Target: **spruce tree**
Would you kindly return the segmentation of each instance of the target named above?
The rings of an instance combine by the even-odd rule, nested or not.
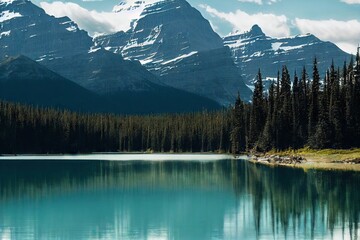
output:
[[[311,85],[310,100],[309,106],[308,123],[308,138],[311,139],[315,133],[316,127],[318,123],[319,119],[319,100],[320,82],[320,78],[317,65],[317,60],[315,57],[313,64],[313,77]]]
[[[259,140],[259,146],[260,150],[265,151],[266,151],[270,150],[274,148],[275,144],[274,139],[275,141],[275,135],[273,122],[275,111],[275,86],[274,82],[272,82],[269,89],[269,92],[267,108],[267,116],[263,133],[260,139]]]
[[[232,150],[231,150],[233,154],[237,154],[243,151],[245,151],[246,147],[245,136],[246,132],[245,131],[244,107],[244,103],[242,101],[240,97],[240,93],[238,96],[236,100],[235,105],[232,112],[232,119],[233,125],[230,138],[231,138],[232,146]]]
[[[292,112],[291,89],[291,81],[289,73],[287,67],[283,65],[282,71],[281,84],[279,100],[280,111],[278,116],[279,122],[278,126],[279,130],[279,137],[280,135],[278,146],[279,149],[284,149],[289,147],[289,145],[292,141]]]
[[[303,143],[301,131],[300,120],[300,97],[301,93],[300,92],[301,90],[299,80],[295,71],[294,78],[292,92],[292,128],[293,126],[292,133],[292,147],[295,149],[299,148],[302,144]]]
[[[326,112],[327,98],[325,94],[321,94],[320,98],[319,107],[319,120],[314,129],[315,131],[313,135],[309,140],[309,145],[310,143],[311,148],[320,149],[322,149],[327,148],[331,146],[331,127],[329,121],[329,115],[327,110]]]
[[[355,127],[355,140],[357,145],[359,145],[360,143],[360,51],[359,53],[360,48],[358,48],[356,57],[356,61],[354,71],[354,77],[353,96],[354,119]]]
[[[339,72],[335,71],[334,65],[332,65],[330,75],[330,82],[331,88],[330,97],[329,118],[331,126],[333,130],[331,141],[334,148],[338,148],[342,147],[343,136],[342,121],[341,117],[340,100],[340,85]]]
[[[262,77],[260,69],[259,70],[257,76],[257,80],[256,82],[254,91],[253,96],[251,112],[250,121],[249,145],[250,149],[255,147],[260,135],[262,132],[264,127],[265,121],[264,101]]]
[[[308,77],[305,66],[303,68],[301,78],[301,80],[299,84],[299,120],[301,136],[301,139],[303,139],[303,144],[304,144],[308,137],[308,107],[309,109],[308,102],[308,97],[309,93],[308,84]]]

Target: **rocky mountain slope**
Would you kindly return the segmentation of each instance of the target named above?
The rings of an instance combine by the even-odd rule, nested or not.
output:
[[[45,13],[45,11],[27,0],[1,0],[0,5],[0,59],[5,59],[9,56],[25,55],[67,79],[72,81],[93,93],[102,95],[107,98],[111,96],[115,101],[122,100],[120,109],[126,109],[126,112],[143,113],[171,111],[171,112],[201,110],[205,108],[215,109],[219,106],[212,100],[166,86],[159,81],[157,77],[148,71],[140,63],[122,59],[121,55],[115,54],[100,48],[94,48],[92,38],[84,31],[80,30],[76,24],[66,17],[56,18]],[[187,103],[189,97],[194,103],[193,107]],[[169,101],[165,105],[163,97],[168,97]],[[37,77],[32,75],[32,79]],[[170,103],[174,105],[170,108]]]
[[[247,84],[251,85],[260,67],[263,76],[269,79],[273,79],[277,77],[277,71],[281,69],[286,64],[292,74],[296,71],[300,74],[304,65],[311,76],[314,57],[316,57],[318,61],[320,73],[324,74],[326,70],[331,64],[332,59],[337,66],[342,66],[345,60],[349,61],[351,56],[340,49],[334,44],[330,42],[326,42],[322,41],[312,34],[303,35],[287,38],[273,38],[266,36],[258,25],[254,25],[249,32],[241,33],[235,33],[223,38],[225,46],[230,47],[234,61],[240,69]]]
[[[245,99],[249,99],[251,92],[242,81],[240,72],[233,63],[229,49],[223,46],[222,39],[212,29],[209,22],[194,8],[184,0],[161,0],[151,4],[146,1],[137,1],[132,5],[125,0],[113,9],[119,14],[126,14],[130,11],[139,13],[131,23],[129,31],[102,36],[95,38],[96,44],[108,50],[121,55],[126,59],[139,61],[151,72],[158,76],[161,82],[174,87],[199,94],[216,100],[224,105],[231,104],[239,90]]]
[[[201,111],[204,109],[214,110],[221,107],[213,101],[196,95],[172,88],[158,85],[148,82],[148,87],[152,89],[151,91],[136,91],[122,90],[109,94],[104,94],[100,95],[88,90],[50,70],[36,62],[24,56],[9,57],[0,63],[0,98],[4,100],[39,106],[73,110],[83,112],[97,112],[127,114],[144,114],[168,112],[182,112]]]

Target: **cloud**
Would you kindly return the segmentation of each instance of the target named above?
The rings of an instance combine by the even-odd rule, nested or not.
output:
[[[360,22],[357,20],[342,21],[330,19],[328,20],[314,20],[295,18],[295,24],[296,26],[302,34],[308,33],[312,33],[321,39],[324,40],[333,42],[343,50],[350,53],[355,53],[357,49],[357,46],[360,40]]]
[[[280,2],[282,0],[269,0],[267,4],[270,5]]]
[[[117,13],[109,12],[100,12],[86,9],[75,3],[69,2],[64,3],[64,2],[57,1],[51,3],[45,2],[41,2],[40,5],[47,13],[56,17],[60,17],[67,16],[72,20],[78,24],[79,28],[83,29],[89,32],[90,35],[93,36],[100,33],[112,33],[117,32],[122,30],[126,31],[130,28],[131,16],[123,15]]]
[[[239,2],[248,3],[253,3],[261,5],[263,4],[262,0],[238,0]]]
[[[250,30],[253,25],[258,24],[263,30],[267,35],[274,37],[286,37],[290,36],[290,28],[288,25],[288,18],[284,15],[276,15],[267,13],[263,13],[249,14],[245,12],[240,10],[236,10],[235,12],[221,12],[216,9],[209,6],[210,5],[201,4],[200,7],[202,8],[212,16],[219,18],[229,23],[233,26],[234,30],[245,31]]]
[[[343,2],[347,4],[360,4],[360,0],[341,0],[341,2]]]
[[[246,3],[252,3],[260,5],[263,5],[263,0],[238,0],[239,2]],[[267,0],[266,3],[266,4],[271,5],[280,1],[282,0]]]

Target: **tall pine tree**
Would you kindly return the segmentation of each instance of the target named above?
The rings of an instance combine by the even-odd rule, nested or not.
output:
[[[260,69],[259,70],[257,76],[257,80],[255,84],[255,87],[253,95],[251,112],[250,119],[249,145],[250,149],[255,147],[259,137],[263,130],[265,122],[265,112],[264,107],[265,109],[263,90],[263,84],[262,77]]]
[[[310,100],[309,106],[308,123],[308,138],[311,139],[315,133],[316,127],[318,123],[319,119],[319,100],[320,82],[320,78],[317,64],[317,60],[315,57],[313,64],[313,77],[311,85]]]

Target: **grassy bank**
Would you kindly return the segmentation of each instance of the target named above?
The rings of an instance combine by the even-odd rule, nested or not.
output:
[[[307,148],[297,150],[277,151],[271,151],[265,154],[265,156],[276,155],[281,157],[296,156],[306,159],[306,162],[295,164],[291,164],[273,163],[261,162],[269,165],[281,165],[291,167],[301,168],[305,170],[313,169],[332,170],[341,170],[360,171],[360,149],[346,149],[348,150],[340,149],[333,149],[315,150]]]

